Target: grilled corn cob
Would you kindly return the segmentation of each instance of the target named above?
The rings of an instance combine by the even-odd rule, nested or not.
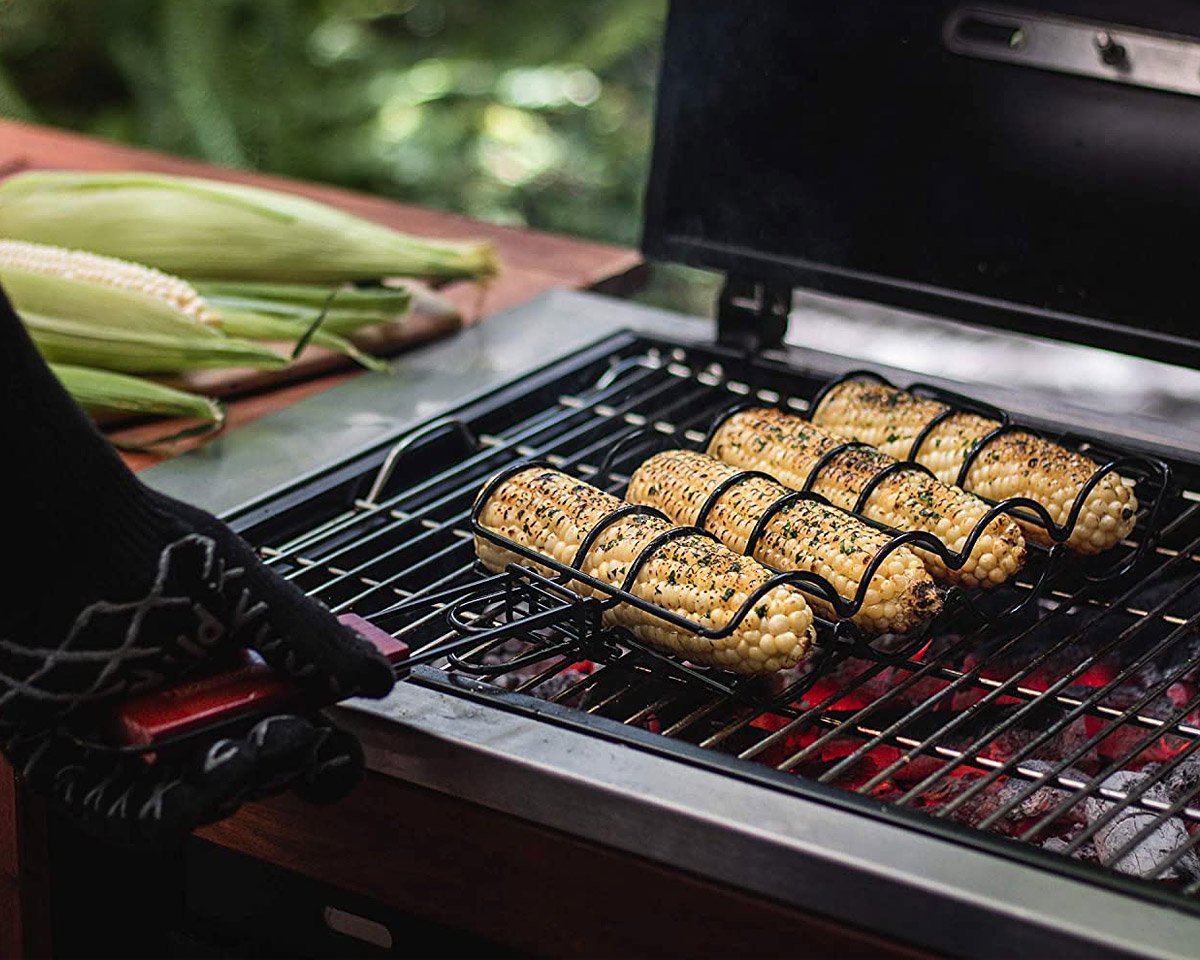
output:
[[[1094,475],[1099,466],[1084,456],[1026,431],[1002,434],[987,443],[972,464],[962,485],[965,490],[996,501],[1016,496],[1030,498],[1045,507],[1056,524],[1064,524],[1083,485]],[[838,434],[867,442],[897,457],[907,457],[915,438],[926,424],[946,410],[948,406],[871,380],[849,380],[831,389],[813,415],[814,421]],[[1137,501],[1130,483],[1111,471],[1088,494],[1067,544],[1081,554],[1096,554],[1114,546],[1131,533],[1136,519]],[[954,483],[965,459],[978,440],[1000,425],[998,421],[961,411],[951,415],[934,427],[913,457],[947,483]],[[1053,542],[1041,525],[1019,521],[1029,539],[1048,544]]]
[[[822,576],[847,600],[856,597],[864,570],[891,538],[846,512],[814,501],[802,500],[782,508],[771,517],[755,545],[752,557],[772,569],[805,571]],[[696,525],[701,509],[718,485],[742,471],[702,453],[682,449],[657,454],[643,463],[631,477],[626,499],[658,508],[680,525]],[[905,546],[891,553],[872,577],[863,605],[852,620],[871,633],[906,633],[937,613],[942,605],[933,582],[918,556]],[[768,508],[790,492],[784,486],[763,477],[748,477],[726,490],[715,503],[702,524],[734,552],[745,553],[751,531]],[[831,605],[818,598],[810,598],[814,608],[827,616],[833,613]]]
[[[640,640],[693,662],[745,674],[769,672],[794,666],[806,657],[815,639],[811,610],[799,590],[780,585],[763,596],[735,630],[722,639],[707,639],[623,603],[605,612],[606,622],[627,628]],[[662,544],[641,568],[629,591],[641,599],[660,606],[714,630],[725,627],[754,590],[773,577],[772,572],[750,558],[739,556],[710,538],[696,532]],[[618,499],[560,472],[542,467],[532,467],[505,480],[493,491],[479,513],[480,525],[569,566],[583,540],[602,518],[622,504]],[[634,561],[651,540],[673,527],[668,521],[649,515],[631,515],[614,522],[602,532],[577,568],[596,579],[621,587]],[[489,569],[502,570],[509,562],[528,563],[525,559],[476,535],[476,553]],[[586,596],[594,592],[585,583],[573,582],[572,589]]]
[[[801,489],[820,458],[845,441],[800,418],[770,407],[737,412],[720,425],[709,445],[708,453],[735,466],[767,472],[788,487]],[[895,472],[876,486],[862,508],[862,515],[899,530],[921,530],[935,535],[950,551],[961,552],[968,538],[989,508],[981,500],[913,469]],[[949,569],[934,552],[917,550],[933,575],[972,587],[990,587],[1004,582],[1023,566],[1027,549],[1018,526],[1002,515],[991,520],[959,570]],[[843,509],[853,510],[861,491],[877,475],[897,460],[872,448],[852,447],[834,455],[821,471],[812,489]]]
[[[12,176],[0,183],[0,235],[87,250],[144,263],[190,279],[331,282],[401,275],[441,279],[489,277],[498,270],[491,244],[437,242],[408,235],[293,194],[219,181],[132,172],[97,173],[40,171]]]

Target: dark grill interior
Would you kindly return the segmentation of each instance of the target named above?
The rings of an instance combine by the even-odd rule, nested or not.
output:
[[[714,418],[738,399],[757,399],[803,412],[822,382],[770,359],[751,360],[622,335],[371,453],[238,518],[236,524],[275,568],[336,610],[371,615],[405,604],[377,620],[431,661],[413,672],[413,681],[480,693],[515,710],[543,700],[542,713],[597,732],[803,793],[814,780],[864,798],[863,808],[912,811],[917,826],[937,821],[968,828],[998,851],[1019,849],[995,838],[1018,838],[1052,853],[1042,864],[1089,863],[1100,880],[1122,874],[1142,879],[1142,891],[1200,893],[1200,640],[1200,496],[1194,468],[1174,463],[1178,488],[1165,497],[1157,523],[1161,536],[1130,574],[1112,583],[1089,582],[1078,562],[1052,568],[1040,586],[1048,555],[1039,552],[1016,583],[947,610],[928,637],[865,648],[826,632],[821,653],[804,667],[764,681],[686,669],[603,630],[559,588],[535,576],[490,577],[474,569],[469,516],[472,501],[488,476],[521,458],[541,458],[619,494],[633,465],[654,447],[655,433],[678,445],[698,446]],[[648,430],[605,465],[616,439],[632,428]],[[1147,531],[1140,524],[1126,548],[1132,551]],[[553,615],[574,606],[578,616]]]

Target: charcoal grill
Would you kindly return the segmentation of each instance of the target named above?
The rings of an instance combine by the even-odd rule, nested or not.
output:
[[[998,850],[1159,902],[1199,910],[1200,873],[1179,872],[1200,839],[1187,828],[1200,820],[1200,778],[1167,797],[1162,786],[1200,751],[1200,692],[1177,703],[1166,691],[1196,674],[1200,604],[1200,497],[1194,466],[1175,461],[1177,481],[1162,497],[1153,546],[1132,538],[1125,547],[1141,559],[1124,577],[1091,580],[1072,562],[1042,576],[1051,554],[1038,555],[1013,586],[968,600],[939,619],[932,635],[888,651],[838,636],[828,628],[815,666],[774,686],[691,669],[601,628],[593,606],[534,573],[491,576],[475,567],[470,508],[483,483],[503,468],[538,458],[618,492],[629,475],[621,467],[645,454],[635,443],[607,458],[616,439],[653,432],[690,446],[703,442],[710,422],[736,399],[751,397],[801,412],[824,380],[767,357],[619,334],[504,391],[482,398],[239,518],[238,526],[275,568],[337,611],[364,612],[412,645],[419,666],[409,682],[435,690],[478,696],[512,709],[811,799],[816,784],[844,788],[846,804],[985,849]],[[1109,854],[1108,870],[1069,858],[1108,825],[1134,817],[1137,824]],[[1163,824],[1178,824],[1189,838],[1156,856],[1145,877],[1128,877],[1145,842],[1161,844]],[[1067,838],[1053,825],[1098,802],[1105,810]],[[1155,757],[1155,771],[1129,784],[1111,777]],[[1016,847],[1011,838],[1055,840],[1061,854]],[[1077,769],[1081,756],[1091,760],[1091,773]]]
[[[364,444],[351,437],[309,454],[307,473],[268,462],[263,442],[288,437],[290,420],[250,428],[220,442],[220,458],[185,458],[150,475],[161,487],[220,507],[274,568],[336,611],[362,614],[410,643],[414,665],[406,682],[383,704],[354,704],[352,717],[377,769],[946,953],[1194,956],[1200,930],[1200,449],[1193,426],[1055,407],[1038,394],[940,381],[933,388],[973,394],[1137,479],[1142,509],[1132,537],[1099,563],[1084,563],[1059,547],[1037,552],[1017,581],[989,593],[954,592],[943,614],[922,635],[868,642],[843,623],[821,623],[818,652],[803,668],[772,679],[741,679],[674,660],[602,625],[602,599],[583,600],[527,567],[492,575],[474,566],[472,501],[491,476],[524,462],[541,460],[619,494],[639,459],[666,445],[697,447],[732,405],[753,401],[805,414],[824,385],[860,363],[786,345],[784,331],[817,315],[795,307],[795,286],[819,287],[840,310],[920,321],[921,314],[1089,344],[1200,367],[1199,341],[1179,314],[1184,259],[1174,233],[1200,205],[1197,157],[1179,123],[1200,109],[1196,82],[1140,69],[1149,49],[1172,45],[1184,64],[1200,47],[1200,14],[1180,4],[1057,4],[1036,16],[1007,8],[853,2],[799,18],[783,3],[728,4],[681,0],[671,7],[645,246],[650,253],[730,272],[718,305],[717,338],[697,322],[582,295],[558,294],[401,363],[397,384],[369,378],[301,406],[296,414],[330,441],[368,412],[383,426]],[[1101,34],[1124,45],[1124,64],[1083,65],[1078,42]],[[777,104],[791,96],[802,108],[794,130],[780,126]],[[1058,154],[1068,144],[1081,159],[1068,169]],[[914,375],[876,370],[905,385]]]

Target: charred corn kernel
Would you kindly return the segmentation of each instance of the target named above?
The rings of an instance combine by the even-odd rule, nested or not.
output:
[[[21,291],[30,285],[27,275],[63,280],[62,286],[81,289],[98,286],[125,292],[145,299],[153,304],[159,304],[204,324],[219,325],[219,317],[194,287],[185,280],[146,266],[81,250],[71,250],[45,244],[0,238],[0,276],[15,303],[19,300]],[[44,313],[57,311],[43,301],[29,305],[31,309]],[[37,290],[55,290],[55,285],[35,284]]]
[[[766,472],[790,488],[801,489],[820,458],[845,441],[802,419],[773,408],[760,408],[738,412],[721,424],[711,440],[708,453],[734,466]],[[982,500],[912,469],[894,473],[877,485],[862,508],[862,515],[899,530],[920,530],[933,534],[953,552],[962,552],[968,539],[989,508]],[[960,570],[951,570],[931,551],[917,550],[933,575],[972,587],[989,587],[1005,582],[1024,564],[1027,548],[1017,524],[1002,515],[989,522]],[[823,467],[812,489],[843,509],[852,511],[863,488],[882,471],[897,461],[878,450],[853,446],[837,454]]]
[[[109,371],[61,364],[49,364],[52,370],[71,396],[88,411],[181,417],[199,420],[219,426],[225,420],[225,412],[219,403],[209,398],[176,389],[150,380]]]
[[[1099,466],[1083,455],[1027,432],[1012,432],[993,438],[976,456],[964,480],[963,489],[995,501],[1017,496],[1029,498],[1044,506],[1056,524],[1065,524],[1078,494]],[[948,409],[946,405],[871,380],[849,380],[830,391],[813,415],[814,421],[840,435],[868,442],[897,457],[907,457],[918,434],[928,423]],[[1088,493],[1067,544],[1081,554],[1095,554],[1111,548],[1130,534],[1136,521],[1137,501],[1130,482],[1111,471]],[[933,428],[913,457],[947,483],[954,483],[968,454],[980,439],[1001,424],[973,413],[954,413]],[[1045,544],[1054,543],[1041,525],[1019,521],[1027,537]]]
[[[36,172],[19,174],[0,182],[0,236],[84,249],[149,265],[191,279],[326,282],[380,278],[397,275],[441,279],[489,277],[498,269],[491,244],[438,242],[410,236],[297,195],[220,181],[141,173]]]
[[[815,639],[811,610],[799,590],[784,585],[767,592],[730,635],[713,641],[623,603],[605,612],[606,622],[627,628],[642,641],[693,662],[745,674],[771,672],[794,666],[807,656]],[[736,554],[710,538],[694,532],[660,545],[642,566],[629,590],[632,594],[708,628],[719,629],[727,625],[749,595],[774,575],[755,560]],[[479,517],[482,526],[569,566],[587,534],[622,501],[561,472],[535,466],[501,482],[482,506]],[[634,561],[654,538],[673,528],[669,522],[655,516],[635,515],[622,518],[603,530],[577,569],[612,586],[622,586]],[[476,535],[476,553],[489,569],[502,570],[510,561],[528,565],[529,561]],[[594,590],[577,580],[571,588],[586,596]]]
[[[891,538],[846,512],[814,501],[803,500],[787,505],[772,516],[755,545],[752,556],[771,569],[804,571],[824,577],[844,599],[854,599],[866,568]],[[681,525],[695,525],[704,504],[719,485],[742,471],[702,453],[677,449],[655,455],[643,463],[632,476],[626,497],[629,501],[656,507]],[[868,597],[872,597],[852,619],[870,633],[907,633],[940,611],[941,601],[930,575],[917,555],[905,546],[890,553],[869,582]],[[768,508],[790,492],[785,486],[763,477],[748,477],[732,486],[716,500],[702,525],[734,552],[745,553],[753,529]],[[830,617],[833,607],[816,597],[809,597],[814,609]]]

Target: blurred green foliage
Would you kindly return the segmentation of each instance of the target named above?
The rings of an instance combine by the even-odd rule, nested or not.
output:
[[[0,0],[0,113],[208,160],[341,184],[502,223],[528,226],[630,245],[639,241],[642,193],[652,140],[653,93],[666,0]],[[706,311],[710,285],[694,290],[690,275],[667,273],[648,299]]]

